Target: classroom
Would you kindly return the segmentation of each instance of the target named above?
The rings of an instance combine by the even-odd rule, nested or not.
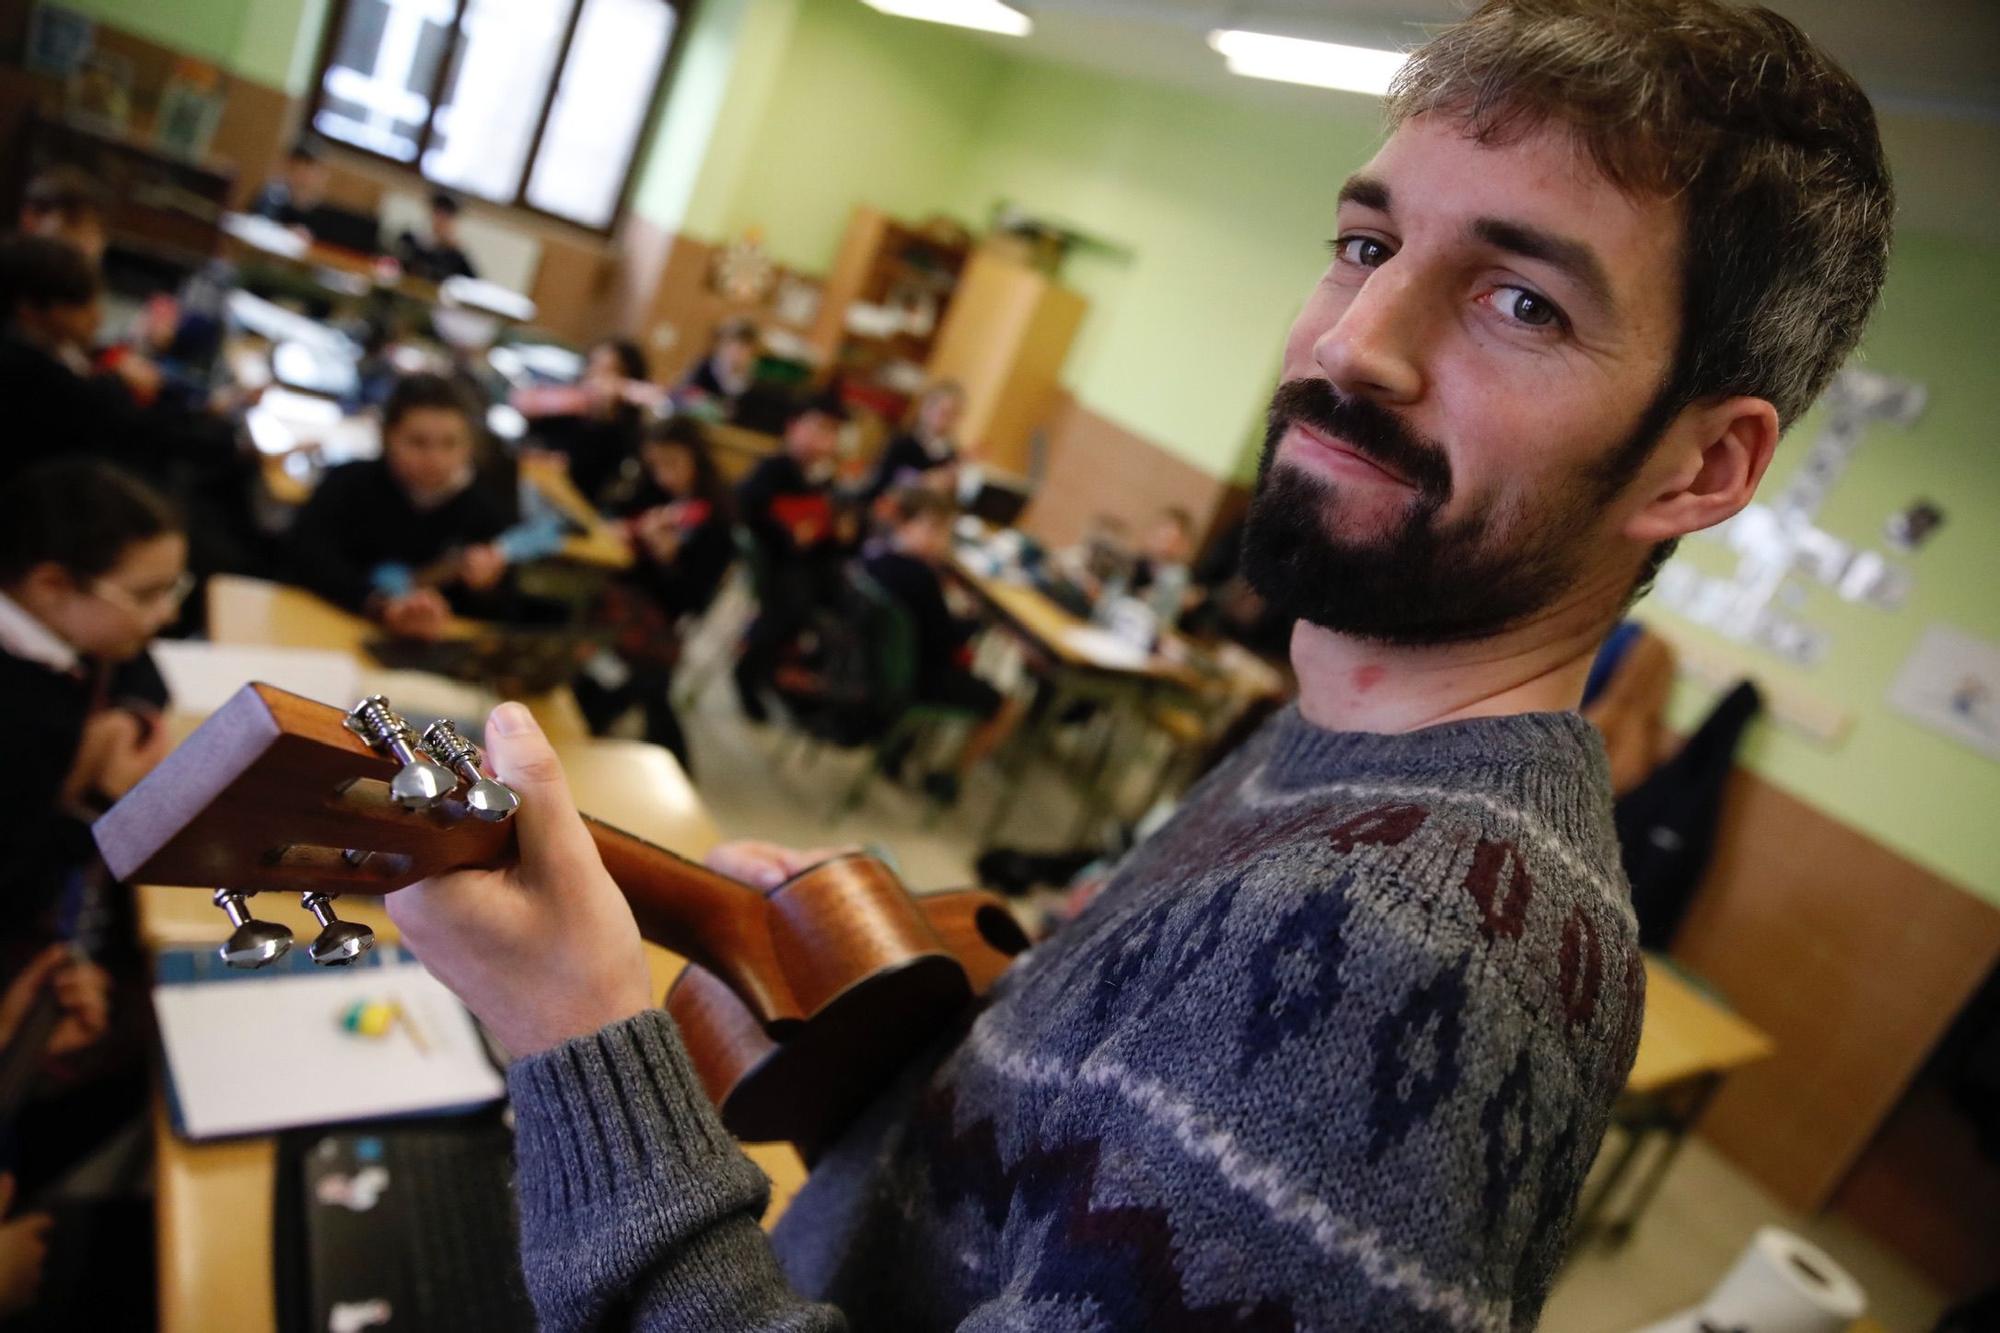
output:
[[[2000,384],[2000,8],[1979,0],[705,0],[5,0],[0,22],[0,1330],[199,1333],[1229,1328],[1594,1333],[1981,1333],[2000,1329]]]

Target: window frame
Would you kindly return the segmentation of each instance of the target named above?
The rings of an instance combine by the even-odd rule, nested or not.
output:
[[[587,0],[576,0],[567,19],[550,82],[539,111],[515,195],[510,201],[497,201],[432,180],[422,168],[431,140],[438,99],[463,40],[462,23],[468,0],[453,0],[452,26],[427,98],[431,106],[418,136],[414,158],[409,162],[319,132],[315,125],[326,98],[325,78],[335,51],[337,34],[343,29],[354,0],[331,0],[320,32],[312,86],[299,136],[411,176],[429,190],[445,190],[480,207],[522,212],[540,220],[605,238],[613,236],[625,218],[639,163],[654,133],[664,96],[681,59],[687,33],[702,0],[655,0],[674,13],[674,29],[647,95],[645,118],[620,182],[611,215],[603,225],[593,225],[528,203],[528,190]]]

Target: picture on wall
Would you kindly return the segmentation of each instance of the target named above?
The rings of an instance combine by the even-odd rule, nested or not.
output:
[[[1927,629],[1889,689],[1890,706],[1919,723],[1965,744],[2000,762],[2000,644],[1939,623]]]

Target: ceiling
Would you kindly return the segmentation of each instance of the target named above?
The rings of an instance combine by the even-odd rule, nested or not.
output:
[[[1875,101],[1897,182],[1903,226],[2000,244],[2000,4],[1993,0],[1927,0],[1893,4],[1877,0],[1770,0],[1771,6],[1794,20],[1857,76]],[[1449,22],[1470,7],[1450,0],[1009,0],[1035,17],[1036,31],[1026,39],[990,37],[983,40],[1018,56],[1078,66],[1123,78],[1159,82],[1311,114],[1313,107],[1360,100],[1355,95],[1278,85],[1231,76],[1203,40],[1210,29],[1229,27],[1385,47],[1421,42],[1427,26]]]

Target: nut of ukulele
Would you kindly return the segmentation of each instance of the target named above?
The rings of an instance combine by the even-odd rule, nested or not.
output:
[[[505,821],[519,808],[520,798],[510,787],[482,773],[479,766],[481,758],[478,748],[461,734],[449,719],[438,719],[423,732],[423,744],[432,756],[455,772],[467,784],[466,805],[476,817],[491,822]]]
[[[345,966],[373,948],[375,941],[374,931],[364,924],[340,920],[334,912],[330,898],[324,893],[308,890],[301,894],[301,905],[312,914],[323,928],[309,948],[311,960],[321,966]]]
[[[247,906],[245,893],[218,887],[212,901],[224,911],[235,930],[217,952],[228,967],[243,969],[257,969],[272,963],[289,951],[293,941],[291,929],[279,924],[253,918]]]
[[[390,783],[391,796],[404,808],[415,811],[432,806],[457,786],[457,776],[417,748],[417,736],[406,721],[391,710],[386,698],[377,694],[360,701],[346,717],[345,725],[373,748],[398,760],[404,767]]]

